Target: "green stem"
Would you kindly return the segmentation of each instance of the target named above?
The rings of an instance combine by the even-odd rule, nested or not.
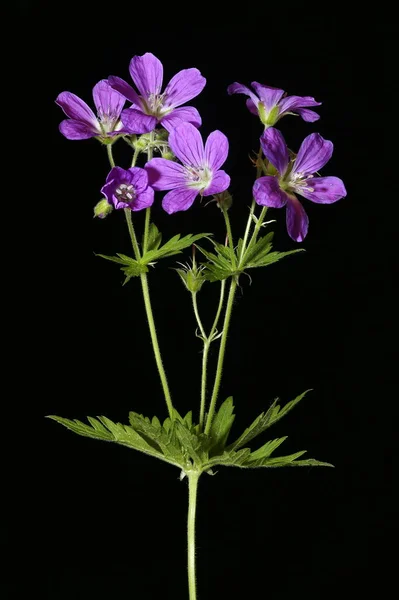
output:
[[[241,263],[243,258],[246,251],[246,246],[251,227],[253,220],[253,216],[256,206],[255,199],[253,199],[252,202],[244,236],[239,261]],[[262,166],[257,163],[256,179],[260,177],[262,170]],[[262,149],[260,146],[257,156],[257,162],[261,160],[262,156]]]
[[[196,510],[197,498],[198,480],[200,476],[200,473],[196,471],[192,471],[188,473],[189,493],[189,502],[187,524],[188,559],[188,576],[189,600],[197,600],[196,585],[195,545],[195,530]]]
[[[115,167],[115,162],[113,156],[112,144],[108,144],[107,147],[107,153],[109,162],[112,168]]]
[[[204,339],[206,336],[204,328],[201,321],[198,309],[197,300],[196,295],[197,297],[197,292],[193,292],[191,293],[192,297],[192,300],[194,312],[199,328]]]
[[[142,287],[144,301],[147,317],[152,343],[153,349],[158,370],[170,418],[173,420],[173,406],[166,374],[162,360],[157,336],[150,298],[147,276],[144,272],[140,276]]]
[[[214,414],[221,381],[224,360],[227,338],[233,305],[236,290],[237,286],[237,282],[233,276],[231,283],[226,309],[220,346],[219,351],[217,367],[214,385],[205,430],[205,434],[209,434]]]
[[[148,207],[145,212],[145,220],[143,240],[143,255],[147,251],[148,239],[150,222],[151,212],[151,207]],[[150,161],[153,157],[153,150],[154,134],[153,130],[150,134],[150,140],[147,151],[147,160]]]
[[[265,206],[264,206],[261,211],[260,215],[256,224],[250,241],[247,248],[244,253],[243,257],[243,261],[245,261],[245,258],[247,254],[252,247],[256,242],[259,231],[267,211],[267,207]]]
[[[209,335],[204,342],[203,356],[202,361],[201,392],[200,416],[199,423],[200,432],[202,432],[204,423],[205,413],[206,394],[207,376],[207,365],[210,347],[213,339],[220,316],[223,305],[226,280],[222,280],[221,285],[219,303],[216,315]]]
[[[235,257],[234,246],[231,228],[230,221],[227,210],[223,207],[223,213],[225,221],[227,233],[228,241],[232,255],[232,259],[234,263],[234,267],[236,263]]]
[[[133,248],[135,255],[136,260],[139,261],[141,257],[140,252],[133,224],[132,217],[132,212],[130,209],[126,208],[124,210],[128,228]]]
[[[136,165],[137,159],[140,153],[140,149],[136,148],[134,152],[132,160],[131,167],[134,167]]]

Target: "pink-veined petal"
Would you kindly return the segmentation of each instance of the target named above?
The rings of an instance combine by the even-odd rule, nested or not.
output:
[[[139,193],[132,203],[128,204],[132,211],[137,211],[142,210],[149,207],[153,204],[154,200],[154,191],[152,187],[147,187],[145,190]]]
[[[289,198],[287,194],[281,189],[277,178],[273,176],[265,176],[257,179],[253,186],[253,195],[257,204],[275,208],[281,208],[286,205]]]
[[[183,186],[186,181],[186,169],[181,165],[173,161],[161,158],[154,158],[145,164],[145,169],[148,174],[148,184],[156,190],[168,190]]]
[[[172,214],[179,211],[184,211],[189,209],[192,205],[194,201],[198,194],[198,190],[188,188],[183,186],[174,189],[168,192],[165,196],[162,201],[162,207],[168,214]]]
[[[302,242],[307,235],[309,220],[307,215],[300,201],[294,195],[290,195],[286,207],[286,222],[288,234],[295,242]]]
[[[209,135],[205,144],[205,158],[209,166],[212,170],[217,171],[224,163],[226,161],[229,149],[229,143],[226,135],[218,130],[216,130]]]
[[[307,180],[307,186],[314,191],[309,191],[305,189],[298,189],[296,192],[315,203],[330,204],[335,202],[346,196],[347,194],[343,181],[339,178],[332,176],[327,177],[315,177]]]
[[[129,69],[132,78],[141,95],[146,98],[150,95],[158,95],[161,91],[163,79],[163,66],[159,59],[151,53],[146,53],[141,56],[134,56],[131,61]]]
[[[203,141],[201,135],[196,127],[189,123],[183,123],[173,130],[172,130],[169,136],[169,144],[173,152],[182,163],[189,166],[198,167],[202,167],[205,161],[205,157]]]
[[[330,140],[325,140],[319,133],[312,133],[304,139],[301,145],[293,167],[293,172],[304,174],[312,174],[316,172],[325,165],[332,156],[333,148],[333,144]]]
[[[262,149],[265,156],[282,176],[285,173],[289,162],[289,154],[287,146],[282,133],[278,130],[272,127],[270,127],[264,131],[260,139]]]
[[[164,97],[164,106],[167,107],[171,106],[176,107],[181,105],[199,95],[205,86],[206,84],[206,80],[201,74],[199,70],[195,68],[189,68],[179,72],[173,77],[165,88]]]

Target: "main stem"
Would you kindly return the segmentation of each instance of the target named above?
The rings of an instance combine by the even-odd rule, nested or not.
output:
[[[196,510],[197,498],[198,480],[201,473],[194,471],[188,472],[189,494],[189,501],[187,525],[188,558],[188,576],[189,600],[197,600],[196,585],[196,575],[195,552],[195,530]]]
[[[214,414],[221,381],[226,345],[228,332],[232,311],[235,294],[237,286],[237,282],[233,276],[231,283],[226,309],[223,327],[223,332],[220,345],[215,380],[205,429],[205,434],[209,434]]]

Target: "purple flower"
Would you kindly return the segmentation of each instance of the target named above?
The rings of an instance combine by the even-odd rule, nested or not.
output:
[[[87,139],[93,137],[101,137],[105,138],[128,132],[123,126],[120,120],[120,116],[126,99],[118,92],[111,88],[107,80],[102,80],[93,87],[93,98],[97,111],[97,117],[88,105],[76,95],[67,91],[63,92],[57,97],[56,102],[62,109],[69,118],[61,122],[59,126],[60,132],[67,138],[71,140],[76,140]]]
[[[252,82],[251,86],[255,89],[256,94],[247,87],[239,83],[235,82],[229,86],[227,90],[229,94],[240,93],[250,96],[246,102],[247,108],[254,114],[259,116],[261,121],[266,128],[273,126],[281,118],[287,114],[297,114],[302,117],[304,121],[313,122],[320,118],[317,113],[304,107],[318,106],[322,103],[315,101],[313,97],[287,96],[283,97],[285,92],[283,90],[267,86],[256,82]]]
[[[136,167],[129,168],[128,170],[118,167],[113,167],[108,175],[105,184],[100,191],[106,196],[109,203],[117,209],[129,208],[133,211],[138,211],[149,207],[153,204],[154,198],[154,191],[148,184],[148,177],[147,173],[144,169]]]
[[[151,132],[159,122],[166,129],[170,131],[182,122],[190,122],[198,128],[201,124],[201,118],[197,110],[193,107],[176,108],[198,95],[206,85],[206,80],[197,69],[193,68],[182,70],[172,78],[162,93],[163,73],[162,63],[151,53],[147,53],[142,56],[135,56],[131,59],[129,70],[134,83],[139,91],[140,95],[125,81],[118,77],[110,76],[109,81],[113,88],[125,96],[133,105],[122,112],[122,123],[136,134]]]
[[[170,214],[190,208],[198,194],[202,196],[207,196],[219,193],[227,189],[230,183],[230,178],[224,171],[219,169],[226,160],[229,146],[227,137],[219,131],[215,131],[210,134],[204,147],[202,138],[198,130],[191,123],[182,123],[169,134],[169,144],[174,154],[183,164],[160,158],[155,158],[148,162],[145,166],[149,176],[149,184],[156,190],[171,190],[164,196],[162,204],[164,210]]]
[[[257,203],[261,205],[276,208],[286,207],[286,220],[288,233],[293,240],[300,242],[306,237],[308,229],[308,216],[295,194],[296,193],[316,203],[331,204],[346,196],[346,191],[343,181],[336,177],[320,177],[313,175],[326,164],[331,157],[333,150],[332,142],[324,139],[316,132],[306,137],[302,143],[296,158],[291,159],[283,135],[277,130],[273,128],[266,129],[260,139],[263,153],[277,171],[277,175],[258,178],[253,187],[253,194]]]

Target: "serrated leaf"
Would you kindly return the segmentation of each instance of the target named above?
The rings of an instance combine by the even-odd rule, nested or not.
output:
[[[273,238],[273,232],[269,232],[268,234],[258,239],[252,248],[249,249],[245,255],[244,261],[244,265],[247,266],[248,264],[256,262],[256,260],[268,254],[272,247],[271,242]]]
[[[227,452],[226,450],[223,454],[216,456],[212,457],[204,466],[204,470],[211,468],[218,465],[223,466],[233,466],[240,467],[244,464],[251,452],[250,448],[244,448],[237,451],[238,452],[233,451]]]
[[[199,438],[195,435],[191,434],[185,425],[175,420],[175,429],[176,435],[182,447],[189,455],[184,458],[191,458],[195,465],[199,467],[202,465],[201,452],[201,446]]]
[[[211,439],[211,454],[221,454],[226,444],[227,439],[235,417],[233,413],[234,407],[233,402],[233,398],[229,396],[221,405],[213,419],[209,435]]]
[[[231,270],[227,269],[221,268],[213,264],[207,263],[202,263],[205,267],[203,274],[206,280],[212,282],[225,280],[233,274]]]
[[[202,238],[211,236],[211,233],[203,233],[199,234],[189,234],[181,238],[179,233],[169,240],[162,246],[157,249],[154,249],[146,252],[142,258],[142,262],[147,264],[152,261],[171,256],[181,253],[182,250],[192,245],[196,241]]]
[[[173,443],[171,438],[172,426],[167,433],[157,421],[160,425],[151,423],[148,418],[133,412],[129,412],[129,421],[133,429],[149,444],[159,448],[163,455],[181,466],[184,461],[180,448]]]
[[[188,428],[190,430],[192,426],[192,411],[190,411],[184,416],[183,420],[185,424]]]
[[[251,453],[250,460],[254,460],[263,459],[269,458],[272,453],[286,440],[288,436],[283,436],[285,437],[275,439],[267,442],[261,447]]]
[[[248,460],[246,464],[243,465],[244,468],[257,468],[261,467],[274,468],[289,467],[321,466],[332,467],[334,466],[329,463],[315,460],[315,459],[296,460],[301,456],[307,452],[305,451],[300,451],[290,455],[270,458],[265,458],[254,461]]]
[[[245,268],[253,268],[267,266],[276,262],[290,255],[305,251],[303,248],[285,252],[268,252],[253,259],[249,262],[245,264]]]
[[[243,433],[238,439],[226,448],[228,451],[237,449],[245,445],[283,417],[299,403],[310,390],[308,389],[293,400],[289,402],[281,409],[279,402],[279,398],[276,398],[266,413],[261,413],[247,429]]]
[[[72,420],[60,417],[53,415],[49,415],[48,418],[53,420],[59,423],[68,429],[79,435],[96,439],[108,441],[112,440],[113,436],[111,432],[101,426],[101,422],[99,425],[103,428],[101,430],[99,426],[95,427],[84,423],[76,419]],[[91,421],[95,421],[95,419],[91,417]]]
[[[162,235],[159,231],[157,227],[154,223],[151,223],[149,229],[148,233],[147,250],[149,251],[158,249],[161,243],[162,239]]]

